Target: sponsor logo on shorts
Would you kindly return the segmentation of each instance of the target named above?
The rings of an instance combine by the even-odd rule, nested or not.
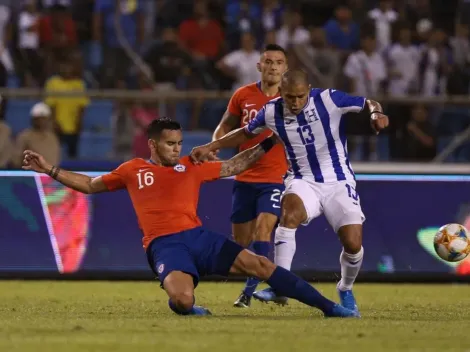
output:
[[[175,171],[180,172],[184,172],[186,168],[184,165],[179,164],[175,166],[174,169]]]
[[[157,270],[160,275],[164,270],[164,264],[161,264],[159,265]]]

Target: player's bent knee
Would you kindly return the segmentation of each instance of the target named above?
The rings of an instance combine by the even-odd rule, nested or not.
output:
[[[256,256],[254,269],[253,267],[252,272],[252,276],[256,277],[262,280],[268,280],[274,271],[276,267],[275,264],[265,257],[260,256]]]
[[[189,291],[185,291],[174,293],[171,297],[170,295],[170,299],[174,306],[181,312],[187,311],[191,310],[194,304],[194,297],[193,292],[188,290]]]
[[[283,213],[280,220],[280,225],[284,227],[294,229],[294,228],[298,228],[302,222],[302,217],[300,213],[295,211],[291,212],[283,212]]]
[[[262,280],[267,280],[272,274],[276,268],[275,264],[265,257],[257,255],[247,250],[243,250],[237,257],[230,271],[233,274],[241,274],[246,275],[252,277],[256,277]]]

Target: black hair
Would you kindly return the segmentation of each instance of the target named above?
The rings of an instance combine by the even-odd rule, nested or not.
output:
[[[300,69],[292,69],[294,70],[289,70],[284,73],[282,79],[283,82],[289,85],[292,84],[304,84],[308,85],[309,81],[308,74],[304,71]]]
[[[287,53],[285,49],[281,46],[276,44],[267,44],[262,51],[262,53],[264,53],[270,51],[278,51],[282,52],[287,58]]]
[[[163,130],[180,130],[182,129],[180,123],[169,118],[165,117],[157,119],[154,120],[148,125],[147,130],[147,135],[149,139],[155,139],[159,138]]]

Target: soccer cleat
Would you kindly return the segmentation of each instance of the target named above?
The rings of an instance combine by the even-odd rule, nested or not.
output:
[[[347,290],[343,291],[338,288],[339,289],[337,289],[340,300],[342,306],[350,310],[352,310],[358,312],[358,307],[355,300],[352,290]]]
[[[360,315],[358,311],[351,310],[344,307],[338,304],[335,304],[330,311],[324,312],[324,316],[328,318],[335,318],[333,317],[340,318],[360,318]]]
[[[260,291],[256,291],[253,295],[254,298],[260,301],[265,303],[272,302],[279,305],[283,305],[281,306],[287,305],[288,299],[287,297],[279,296],[278,296],[272,288],[267,288],[265,289]]]
[[[238,298],[234,303],[234,307],[243,308],[249,308],[251,304],[251,297],[242,292]]]
[[[196,305],[192,308],[190,316],[191,315],[196,315],[200,316],[211,315],[213,314],[209,311],[210,310],[201,306],[196,306]]]

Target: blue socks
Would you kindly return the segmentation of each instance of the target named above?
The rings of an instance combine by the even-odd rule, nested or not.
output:
[[[254,241],[256,242],[253,242],[253,246],[254,252],[258,255],[268,257],[270,244],[269,242]],[[248,296],[251,297],[255,291],[260,281],[259,279],[255,278],[248,278],[246,282],[245,289],[244,287],[243,293]]]
[[[330,312],[336,304],[329,300],[318,291],[305,281],[284,268],[278,266],[270,277],[267,282],[275,291],[277,295],[292,298],[310,306],[315,307],[326,313]]]

